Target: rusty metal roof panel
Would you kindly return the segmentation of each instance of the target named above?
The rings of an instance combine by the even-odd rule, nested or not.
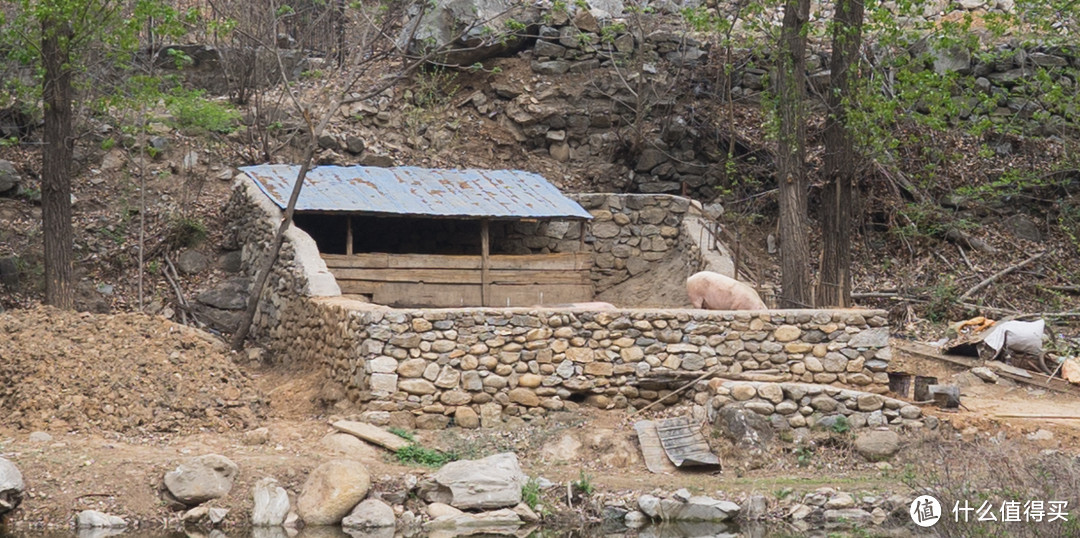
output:
[[[695,422],[686,416],[657,420],[655,427],[662,447],[672,462],[678,467],[699,466],[720,466],[720,460],[711,450],[701,430],[701,424]]]
[[[362,213],[384,215],[504,219],[517,218],[535,218],[592,219],[590,214],[541,176],[530,172],[511,170],[458,170],[405,167],[386,168],[355,166],[318,166],[309,170],[296,207],[296,211]],[[285,208],[300,166],[288,165],[259,165],[240,168],[281,208]]]

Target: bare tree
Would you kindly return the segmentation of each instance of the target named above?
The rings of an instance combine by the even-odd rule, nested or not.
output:
[[[816,297],[818,306],[835,306],[846,307],[851,305],[851,261],[850,242],[852,191],[857,165],[857,157],[847,119],[847,111],[852,105],[852,83],[857,74],[858,55],[861,42],[864,5],[862,0],[836,0],[832,30],[832,56],[830,61],[831,81],[826,101],[827,115],[825,120],[823,173],[825,180],[821,210],[823,250],[820,278]]]
[[[809,248],[807,234],[807,186],[805,164],[805,152],[806,136],[804,103],[806,78],[805,73],[806,26],[809,16],[810,0],[786,0],[777,61],[776,76],[778,128],[777,161],[777,179],[779,190],[782,285],[781,306],[787,308],[804,308],[812,305],[809,266]]]
[[[41,56],[44,72],[42,83],[44,106],[44,146],[42,152],[42,210],[44,238],[45,298],[47,304],[66,309],[73,308],[73,278],[72,255],[73,243],[70,164],[73,152],[72,125],[72,80],[70,47],[74,37],[74,30],[69,22],[51,15],[46,15],[41,18]]]

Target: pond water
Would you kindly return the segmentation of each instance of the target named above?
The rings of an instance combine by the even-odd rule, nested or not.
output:
[[[651,525],[633,532],[620,525],[601,525],[584,529],[566,529],[530,527],[521,529],[514,535],[490,534],[469,534],[469,530],[403,533],[388,529],[384,531],[366,532],[354,530],[344,530],[339,527],[308,527],[296,533],[287,532],[281,528],[237,528],[205,531],[201,530],[174,531],[154,530],[114,530],[100,529],[73,531],[14,531],[0,532],[0,538],[229,538],[449,538],[469,535],[474,537],[497,536],[514,536],[518,538],[631,538],[689,538],[720,537],[761,538],[777,536],[792,537],[813,536],[866,536],[869,529],[858,529],[847,531],[840,529],[806,529],[779,522],[742,524],[690,523]],[[878,528],[885,535],[895,534]]]

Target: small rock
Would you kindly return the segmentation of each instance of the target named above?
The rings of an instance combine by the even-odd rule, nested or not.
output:
[[[511,509],[521,518],[521,520],[527,523],[533,523],[538,522],[540,518],[529,506],[524,503],[520,503]]]
[[[238,472],[238,466],[227,458],[216,454],[209,454],[188,460],[164,476],[164,484],[167,491],[172,497],[181,503],[190,506],[194,506],[213,499],[221,498],[228,494],[232,487],[234,479]]]
[[[634,510],[627,513],[624,517],[624,524],[631,529],[638,529],[645,526],[648,523],[649,519],[642,511]]]
[[[880,461],[889,459],[899,450],[900,438],[898,434],[891,430],[869,430],[859,434],[855,442],[855,448],[857,452],[869,461]]]
[[[824,509],[843,509],[855,507],[855,501],[851,495],[847,493],[840,493],[830,498],[824,505]]]
[[[178,271],[185,274],[196,274],[204,271],[210,266],[210,261],[207,256],[196,250],[188,249],[181,252],[177,257],[175,264]]]
[[[390,527],[395,525],[396,518],[393,508],[381,500],[375,499],[367,499],[356,505],[348,516],[343,519],[341,523],[343,527],[364,529]]]
[[[743,511],[744,518],[750,520],[761,519],[767,516],[768,510],[768,501],[764,495],[756,494],[750,496],[746,501],[746,505]]]
[[[272,478],[264,478],[255,484],[253,491],[254,503],[252,513],[252,524],[257,527],[264,526],[278,526],[283,524],[290,510],[290,502],[286,490],[278,485],[277,481]]]
[[[76,527],[80,529],[95,528],[122,528],[127,526],[127,522],[122,518],[93,510],[85,510],[77,514],[76,519]]]
[[[0,194],[10,191],[16,193],[16,189],[21,181],[21,177],[11,161],[0,160]]]
[[[970,369],[971,373],[985,382],[990,383],[997,383],[999,379],[999,376],[989,368],[984,366],[981,366]]]
[[[660,515],[660,511],[659,507],[660,503],[660,499],[654,496],[645,494],[647,495],[641,495],[638,499],[638,506],[645,515],[652,519],[657,519]]]
[[[53,440],[52,436],[46,432],[40,431],[35,431],[30,434],[28,438],[29,442],[40,443],[47,443]]]
[[[1027,435],[1027,439],[1033,441],[1048,441],[1053,439],[1054,435],[1051,431],[1044,429],[1040,429],[1036,431]]]
[[[447,504],[435,502],[430,504],[426,507],[427,515],[433,519],[444,517],[450,517],[462,514],[462,511]]]
[[[270,439],[269,429],[265,427],[261,427],[256,429],[245,432],[242,437],[241,443],[248,446],[262,445],[268,443]]]

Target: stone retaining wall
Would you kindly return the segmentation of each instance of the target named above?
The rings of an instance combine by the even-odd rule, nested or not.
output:
[[[851,390],[817,384],[795,383],[738,382],[715,379],[709,382],[709,390],[715,394],[709,401],[710,414],[725,406],[740,406],[769,418],[774,427],[779,430],[798,428],[831,427],[843,416],[849,427],[855,428],[903,425],[910,427],[936,426],[938,420],[933,417],[924,417],[920,408],[904,401],[868,392]]]

